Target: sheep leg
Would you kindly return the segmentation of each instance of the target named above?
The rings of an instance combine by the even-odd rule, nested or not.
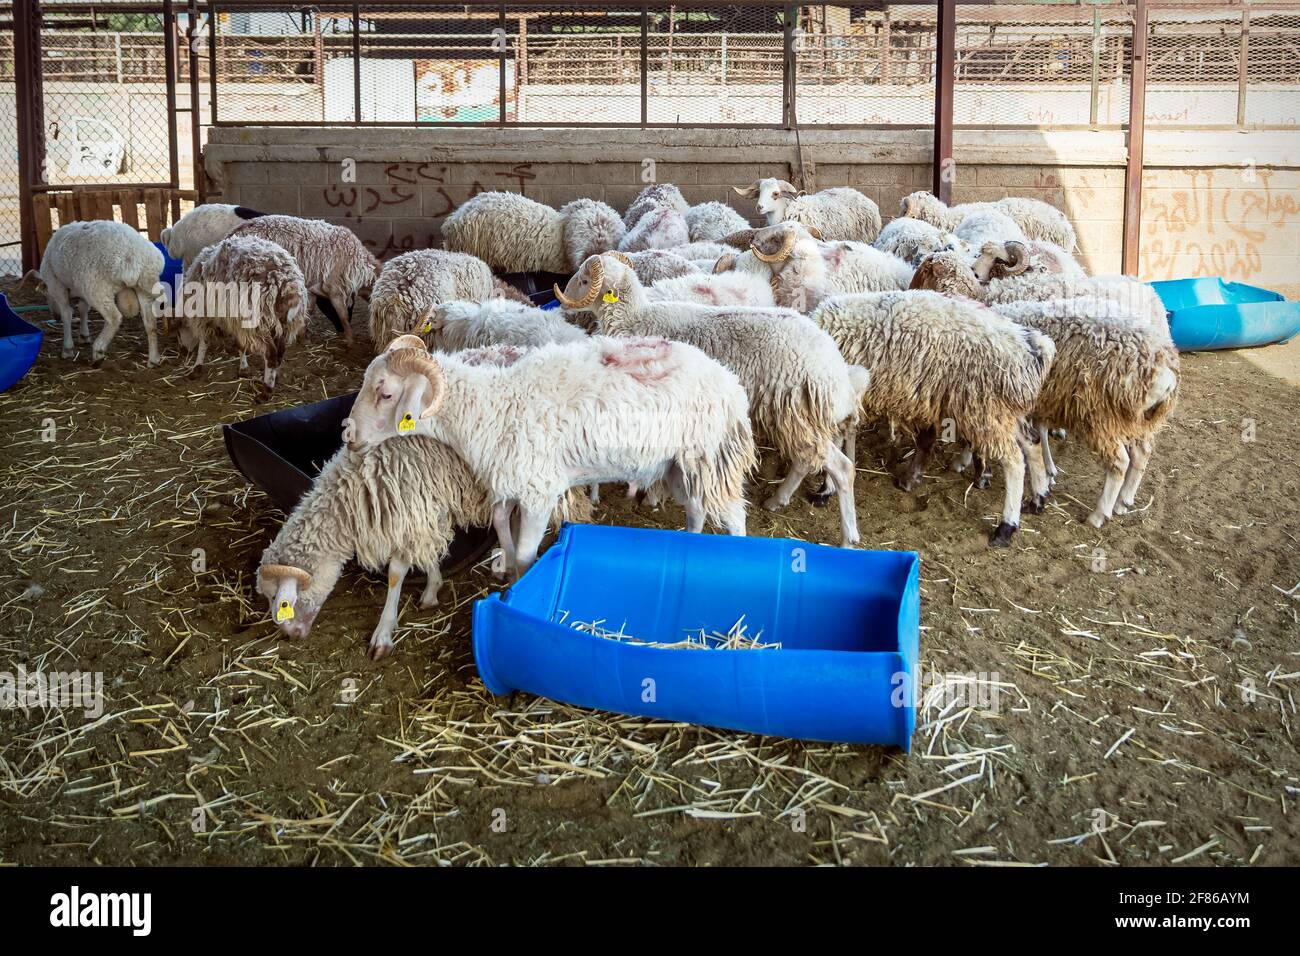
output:
[[[950,468],[953,472],[960,474],[966,471],[971,465],[974,457],[973,452],[969,443],[963,443],[961,450],[951,463]]]
[[[1043,463],[1049,480],[1054,483],[1057,477],[1058,472],[1051,454],[1049,438],[1053,430],[1049,429],[1045,426],[1038,425],[1039,442],[1041,446]]]
[[[348,302],[348,298],[345,294],[332,290],[329,294],[329,301],[339,318],[342,328],[342,333],[346,345],[350,346],[354,343],[350,319],[350,308]]]
[[[516,553],[511,524],[511,518],[513,511],[513,502],[503,501],[494,504],[492,510],[492,521],[497,534],[501,552],[497,559],[493,561],[492,570],[498,581],[504,581],[516,564]]]
[[[972,459],[972,482],[976,489],[981,490],[985,490],[990,486],[992,476],[991,471],[987,463],[983,457],[977,454],[973,454]]]
[[[851,418],[843,427],[843,433],[841,437],[841,444],[844,454],[855,467],[856,460],[856,445],[857,421]],[[828,472],[824,477],[822,490],[808,493],[809,500],[815,507],[824,507],[835,492],[834,485]]]
[[[62,358],[72,358],[75,354],[76,350],[73,339],[72,329],[73,309],[67,292],[62,286],[51,280],[47,284],[47,297],[54,308],[61,316],[63,327],[63,339]],[[88,304],[83,300],[78,304],[81,309],[88,310]]]
[[[841,451],[836,442],[832,441],[828,446],[827,452],[826,471],[828,482],[833,483],[838,499],[842,530],[842,547],[854,547],[859,543],[854,492],[855,471],[853,461]]]
[[[683,474],[679,465],[675,461],[666,471],[663,480],[674,499],[685,509],[686,514],[685,531],[692,533],[699,533],[703,531],[705,520],[705,515],[701,500],[689,496]]]
[[[391,558],[388,567],[388,589],[383,611],[369,643],[369,658],[377,661],[387,656],[394,647],[392,636],[398,617],[402,584],[411,565],[396,558]]]
[[[770,511],[777,511],[786,507],[797,489],[812,469],[808,466],[799,462],[793,462],[790,470],[774,494],[767,498],[763,507]]]
[[[1119,494],[1119,500],[1114,509],[1117,514],[1125,514],[1134,506],[1137,494],[1153,451],[1153,440],[1149,438],[1142,438],[1129,443],[1128,448],[1130,463]]]
[[[1018,530],[1020,523],[1021,502],[1024,488],[1025,467],[1025,457],[1017,445],[1014,452],[1001,460],[1005,489],[1004,506],[1001,521],[991,534],[989,542],[989,547],[1009,547],[1014,533]]]
[[[438,592],[443,582],[440,568],[436,565],[427,571],[427,578],[426,585],[421,595],[419,605],[423,609],[435,608],[438,603]]]
[[[346,334],[343,324],[330,298],[318,293],[315,295],[315,302],[318,309],[331,323],[339,334]]]
[[[82,343],[89,343],[92,338],[90,331],[89,320],[90,306],[85,300],[79,300],[78,307],[80,321],[79,338]]]
[[[549,515],[554,507],[535,511],[527,510],[520,504],[520,527],[516,553],[516,575],[521,578],[536,560],[537,552],[545,533]]]
[[[905,492],[910,492],[915,489],[922,479],[924,471],[932,452],[937,436],[936,428],[930,426],[918,432],[916,436],[915,449],[911,460],[907,468],[896,480],[898,487]]]
[[[104,317],[104,326],[92,346],[92,364],[97,366],[103,363],[108,349],[120,326],[123,317],[116,305],[114,298],[110,294],[105,301],[91,302],[91,306]]]
[[[141,319],[144,329],[148,346],[148,364],[152,367],[158,366],[161,362],[156,321],[153,311],[153,294],[151,289],[144,287],[137,287],[136,292],[139,304]]]
[[[599,505],[600,499],[600,487],[599,483],[591,483],[588,487],[589,498],[593,506]]]
[[[249,367],[247,352],[241,351],[240,356],[240,371],[246,371]]]
[[[1035,514],[1042,513],[1051,494],[1051,484],[1045,458],[1047,454],[1045,432],[1038,431],[1021,439],[1020,446],[1025,458],[1031,493],[1030,501],[1024,505],[1023,509]],[[1040,434],[1044,440],[1037,441],[1033,440],[1033,434]]]
[[[746,537],[746,522],[745,505],[743,501],[738,501],[730,505],[727,512],[723,517],[723,526],[729,535]]]
[[[1112,517],[1116,501],[1130,464],[1130,457],[1127,447],[1121,442],[1117,442],[1113,456],[1107,464],[1107,471],[1103,489],[1096,508],[1087,519],[1087,523],[1096,528],[1102,527],[1106,521]]]

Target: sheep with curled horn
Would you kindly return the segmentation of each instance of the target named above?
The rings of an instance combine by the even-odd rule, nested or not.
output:
[[[809,194],[786,181],[773,178],[757,180],[749,185],[731,187],[738,195],[755,200],[755,213],[764,217],[768,226],[788,221],[796,222],[809,229],[816,229],[826,240],[847,240],[869,243],[875,240],[881,229],[881,218],[878,206],[860,191],[851,187],[836,187]]]
[[[859,542],[853,494],[854,467],[840,447],[845,422],[856,412],[857,396],[850,371],[830,337],[797,312],[783,308],[715,307],[690,303],[653,301],[630,267],[612,255],[589,258],[562,291],[556,286],[556,295],[567,310],[591,310],[602,333],[619,336],[659,336],[698,347],[735,373],[749,394],[749,408],[755,433],[773,444],[790,468],[785,480],[764,504],[771,511],[786,507],[807,474],[825,470],[839,500],[842,544],[852,546]]]
[[[350,447],[361,448],[415,434],[426,434],[452,446],[487,489],[503,558],[499,571],[522,575],[534,561],[548,517],[569,487],[610,481],[627,482],[646,488],[661,480],[686,511],[686,529],[699,532],[708,520],[737,535],[745,534],[744,479],[755,459],[746,396],[735,375],[693,346],[660,338],[618,339],[596,336],[580,341],[539,345],[507,363],[466,361],[457,354],[429,354],[418,339],[404,337],[370,363],[352,411]],[[518,538],[511,521],[518,512]]]
[[[1035,240],[1023,242],[1012,240],[988,240],[979,247],[979,253],[971,264],[976,277],[982,282],[1026,274],[1037,275],[1057,275],[1069,278],[1086,278],[1086,273],[1073,257],[1061,247],[1053,243]]]

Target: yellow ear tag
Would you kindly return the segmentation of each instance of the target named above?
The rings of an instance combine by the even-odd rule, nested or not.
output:
[[[433,324],[431,320],[426,320],[421,329],[422,334],[429,334],[433,329]]]
[[[416,428],[416,423],[412,415],[408,411],[399,422],[397,428],[399,432],[404,433],[412,431]]]
[[[295,615],[294,608],[286,601],[282,601],[276,612],[275,618],[277,623],[281,623],[285,621],[293,619]]]
[[[602,299],[605,303],[612,304],[617,303],[619,299],[618,295],[612,290],[611,290],[604,293]]]

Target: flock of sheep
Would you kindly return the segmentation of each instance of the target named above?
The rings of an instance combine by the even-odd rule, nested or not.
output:
[[[1048,434],[1065,430],[1094,451],[1107,471],[1090,523],[1096,527],[1132,507],[1159,429],[1176,401],[1179,362],[1159,300],[1149,286],[1124,276],[1089,277],[1074,259],[1075,231],[1060,210],[1022,197],[948,207],[920,191],[904,198],[900,216],[885,225],[871,199],[848,187],[807,195],[778,179],[736,188],[766,224],[757,228],[723,202],[689,205],[674,185],[651,184],[622,215],[603,202],[581,198],[556,210],[515,193],[475,195],[444,220],[445,249],[414,250],[380,265],[349,230],[327,223],[215,204],[196,207],[163,236],[170,255],[184,261],[186,284],[251,283],[256,289],[257,322],[248,322],[248,307],[176,309],[181,343],[202,362],[213,332],[263,360],[266,389],[304,324],[312,299],[350,342],[352,303],[366,296],[374,349],[339,452],[263,554],[258,585],[287,634],[305,636],[349,559],[388,572],[388,600],[369,647],[375,659],[390,653],[402,582],[413,566],[429,575],[422,605],[436,603],[438,568],[456,526],[493,524],[501,549],[494,567],[503,576],[526,572],[551,521],[585,516],[601,482],[621,482],[655,502],[669,495],[684,508],[688,532],[712,524],[731,534],[745,534],[745,486],[760,446],[772,448],[789,470],[763,506],[784,509],[808,475],[825,475],[814,501],[837,497],[843,546],[857,545],[854,441],[860,420],[886,420],[915,446],[898,484],[914,489],[940,435],[962,444],[955,466],[986,487],[993,466],[1002,472],[1006,499],[990,545],[1008,546],[1025,510],[1040,512],[1056,478]],[[159,360],[150,301],[163,263],[156,249],[128,226],[75,222],[55,232],[40,271],[52,304],[63,315],[65,356],[73,353],[71,299],[96,309],[106,320],[91,356],[101,360],[123,315],[142,313],[154,365]],[[572,277],[554,290],[561,308],[540,309],[497,275],[539,272]]]

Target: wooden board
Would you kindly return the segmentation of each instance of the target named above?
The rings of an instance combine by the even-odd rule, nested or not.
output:
[[[33,196],[34,212],[34,224],[37,242],[38,256],[42,256],[52,234],[53,230],[49,194],[40,193]]]

